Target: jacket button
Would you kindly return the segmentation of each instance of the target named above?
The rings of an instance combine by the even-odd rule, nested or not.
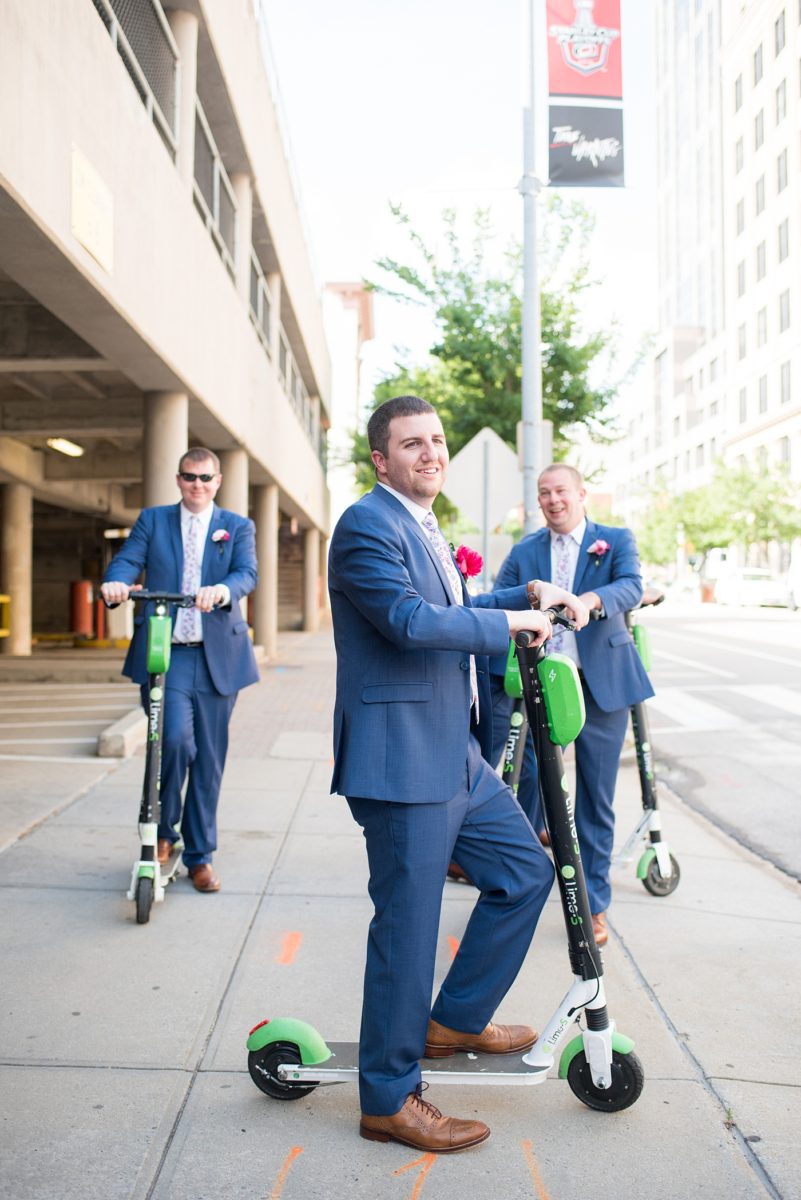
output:
[[[466,671],[470,670],[469,669],[469,660],[461,660],[459,665],[461,670]]]

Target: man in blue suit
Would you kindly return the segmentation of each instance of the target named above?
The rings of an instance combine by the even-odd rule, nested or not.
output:
[[[179,822],[184,845],[183,859],[195,889],[204,893],[218,892],[221,883],[211,864],[217,844],[216,810],[228,743],[228,727],[238,691],[259,679],[248,627],[237,602],[252,591],[257,581],[254,526],[251,520],[220,508],[213,502],[222,479],[218,457],[208,449],[196,446],[181,456],[176,479],[181,495],[181,503],[143,509],[125,543],[106,571],[101,593],[109,605],[125,602],[143,570],[148,590],[195,594],[195,608],[177,610],[174,617],[171,663],[167,674],[162,751],[161,810],[157,850],[159,863],[166,863],[174,851]],[[144,708],[148,709],[147,628],[150,604],[136,613],[134,633],[122,672],[141,685]],[[181,793],[188,776],[182,813]]]
[[[575,813],[596,941],[601,947],[608,939],[606,913],[611,897],[610,870],[614,833],[613,801],[620,757],[630,706],[654,694],[622,615],[639,603],[643,592],[635,539],[629,529],[596,524],[585,517],[585,492],[582,476],[574,467],[558,464],[547,467],[538,479],[538,501],[547,526],[520,541],[509,554],[497,576],[495,587],[503,590],[533,576],[556,581],[579,594],[581,601],[603,615],[576,634],[557,633],[552,647],[577,662],[587,711],[585,724],[575,743],[576,777]],[[504,656],[490,660],[495,723],[491,761],[497,765],[508,735],[512,701],[503,691]],[[543,828],[535,757],[530,739],[518,791],[518,799],[536,829]]]
[[[553,868],[511,792],[488,766],[492,719],[485,655],[501,653],[517,630],[533,630],[538,644],[551,634],[550,621],[530,603],[566,603],[581,626],[587,621],[586,608],[564,590],[538,582],[470,599],[430,506],[444,483],[449,453],[434,407],[417,397],[405,396],[385,402],[372,414],[367,432],[378,485],[343,514],[331,539],[329,580],[337,658],[333,791],[345,796],[366,840],[374,915],[369,930],[360,1040],[361,1136],[372,1140],[400,1142],[430,1153],[458,1150],[483,1142],[491,1132],[484,1123],[446,1117],[421,1098],[420,1056],[440,1057],[468,1051],[503,1053],[528,1049],[537,1037],[529,1027],[493,1025],[492,1016],[518,973],[553,879]],[[443,881],[453,852],[482,892],[432,1010],[431,1000]]]

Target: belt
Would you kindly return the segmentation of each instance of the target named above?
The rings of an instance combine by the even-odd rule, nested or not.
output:
[[[177,641],[172,643],[172,649],[179,647],[182,648],[197,648],[203,645],[203,641],[183,642]]]

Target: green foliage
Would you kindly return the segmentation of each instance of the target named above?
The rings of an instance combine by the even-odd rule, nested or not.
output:
[[[452,209],[443,213],[444,251],[438,256],[413,229],[407,213],[393,205],[392,212],[409,237],[414,264],[383,257],[376,265],[384,282],[367,283],[375,292],[407,303],[425,306],[431,313],[435,337],[427,363],[414,364],[402,358],[375,389],[375,406],[396,394],[419,394],[436,405],[453,455],[487,425],[514,448],[521,409],[522,320],[521,311],[521,250],[516,244],[506,251],[500,269],[490,267],[489,256],[493,234],[488,213],[476,211],[472,240],[463,246],[456,229],[457,215]],[[579,303],[582,291],[591,285],[584,251],[593,225],[585,209],[553,197],[545,226],[541,294],[543,416],[553,422],[555,458],[565,457],[572,427],[583,425],[596,440],[610,440],[611,425],[609,406],[618,386],[591,384],[604,353],[611,356],[613,337],[609,332],[583,334]],[[359,484],[366,489],[374,480],[365,435],[355,436],[353,454]]]

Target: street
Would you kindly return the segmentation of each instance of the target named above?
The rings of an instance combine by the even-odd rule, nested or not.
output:
[[[648,705],[658,773],[688,805],[712,819],[717,826],[794,878],[801,879],[801,810],[798,804],[798,781],[801,770],[801,614],[778,608],[729,608],[712,605],[671,604],[669,599],[660,608],[647,610],[641,618],[650,628],[654,657],[651,675],[657,696]]]

